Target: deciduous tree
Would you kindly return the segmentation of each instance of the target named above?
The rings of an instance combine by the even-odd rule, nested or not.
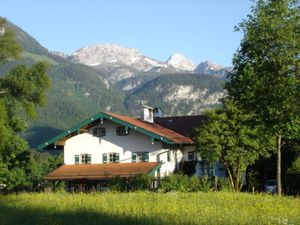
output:
[[[21,137],[21,133],[26,127],[26,120],[34,118],[36,112],[36,108],[43,105],[45,101],[45,94],[50,85],[50,81],[46,73],[47,67],[47,63],[41,62],[28,67],[21,65],[16,67],[11,70],[0,79],[0,184],[8,189],[13,189],[17,187],[27,185],[28,180],[25,172],[26,162],[22,161],[19,156],[23,152],[28,149],[27,142]],[[21,50],[13,34],[13,31],[8,28],[5,23],[5,20],[0,19],[0,65],[10,60],[20,57]]]
[[[258,0],[256,5],[247,19],[237,26],[237,30],[242,31],[244,35],[239,48],[234,57],[233,62],[234,67],[233,72],[229,74],[230,81],[227,85],[227,89],[230,97],[246,111],[256,114],[256,118],[264,125],[265,129],[272,133],[277,139],[277,177],[278,187],[277,194],[281,195],[281,150],[284,140],[294,138],[300,135],[300,27],[300,9],[298,0]]]
[[[197,130],[197,136],[196,140],[197,148],[203,158],[211,163],[218,162],[222,163],[225,167],[229,176],[233,190],[240,191],[242,187],[244,177],[248,166],[252,164],[261,156],[267,157],[270,153],[270,148],[272,145],[272,139],[268,138],[267,134],[260,133],[259,127],[253,125],[252,121],[254,114],[247,114],[239,109],[231,100],[224,103],[224,108],[213,110],[208,113],[209,120],[207,123]]]

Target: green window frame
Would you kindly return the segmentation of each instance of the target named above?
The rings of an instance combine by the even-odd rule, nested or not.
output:
[[[137,156],[136,152],[132,152],[132,162],[136,162],[137,158]]]
[[[81,155],[81,159],[80,164],[91,164],[91,154],[81,154],[80,157]]]
[[[75,155],[75,164],[79,164],[79,155]]]
[[[103,163],[107,163],[107,153],[103,153],[102,155],[102,159]]]
[[[148,162],[149,160],[149,152],[132,152],[132,162]]]

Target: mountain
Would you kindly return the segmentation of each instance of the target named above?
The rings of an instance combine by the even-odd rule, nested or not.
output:
[[[137,88],[126,97],[125,105],[128,111],[133,114],[141,113],[141,105],[152,105],[155,101],[155,106],[161,108],[164,116],[177,115],[187,115],[198,114],[209,108],[213,107],[220,104],[219,99],[225,95],[223,88],[223,83],[219,78],[208,75],[204,75],[200,76],[196,74],[184,73],[179,74],[167,74],[163,76],[159,76],[149,81]]]
[[[194,71],[196,67],[196,66],[191,60],[187,58],[183,55],[178,53],[174,53],[166,62],[167,64],[177,69],[185,71]]]
[[[211,61],[203,61],[205,62],[201,62],[195,69],[195,73],[201,74],[205,74],[212,75],[220,77],[225,77],[228,71],[229,72],[231,69],[231,67],[223,67]]]
[[[99,44],[81,48],[72,54],[71,59],[73,62],[80,63],[87,65],[104,72],[107,76],[110,81],[114,83],[121,80],[126,78],[131,77],[140,72],[155,71],[159,71],[169,67],[169,65],[154,59],[148,57],[141,54],[137,49],[129,48],[122,47],[114,44]]]
[[[162,74],[179,73],[187,72],[201,74],[207,74],[222,77],[224,77],[230,68],[220,66],[210,61],[201,62],[198,66],[196,65],[189,59],[182,54],[176,53],[170,56],[168,60],[164,62],[145,56],[136,49],[119,46],[115,44],[98,44],[81,48],[73,53],[69,58],[72,62],[79,63],[90,66],[106,74],[108,79],[113,83],[116,83],[125,79],[131,78],[142,73],[158,73]],[[62,55],[65,59],[66,56]]]
[[[76,51],[70,56],[64,54],[60,52],[50,51],[44,47],[32,37],[16,25],[9,23],[10,27],[15,30],[16,36],[24,50],[21,61],[10,61],[6,64],[0,66],[0,76],[4,75],[9,69],[21,63],[29,65],[37,62],[46,60],[50,65],[48,73],[52,83],[52,87],[48,94],[47,106],[38,110],[38,119],[32,123],[29,130],[25,135],[32,146],[38,144],[79,121],[100,111],[108,111],[136,116],[140,116],[142,105],[145,104],[156,107],[161,107],[165,115],[199,114],[204,110],[219,104],[219,100],[225,93],[223,89],[223,80],[216,76],[211,76],[209,71],[223,71],[223,67],[212,67],[209,63],[200,65],[196,68],[195,64],[184,56],[179,54],[172,55],[165,63],[143,55],[136,49],[122,47],[114,44],[95,45],[82,48]]]

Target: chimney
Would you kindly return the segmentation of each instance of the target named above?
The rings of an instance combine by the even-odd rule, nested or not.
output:
[[[162,111],[160,107],[155,107],[154,110],[154,117],[162,117]]]
[[[143,120],[146,122],[153,123],[154,119],[154,108],[153,108],[149,106],[143,105]]]

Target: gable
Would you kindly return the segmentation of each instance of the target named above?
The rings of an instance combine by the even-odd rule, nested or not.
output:
[[[101,112],[80,122],[74,126],[69,129],[37,146],[37,150],[42,150],[46,147],[50,145],[56,145],[56,143],[62,143],[66,140],[76,135],[81,133],[98,124],[101,124],[105,122],[105,120],[109,120],[116,123],[126,127],[126,129],[132,129],[148,136],[153,140],[158,140],[164,143],[171,144],[192,144],[193,140],[174,131],[164,127],[158,124],[153,123],[149,123],[141,120],[117,114]]]

